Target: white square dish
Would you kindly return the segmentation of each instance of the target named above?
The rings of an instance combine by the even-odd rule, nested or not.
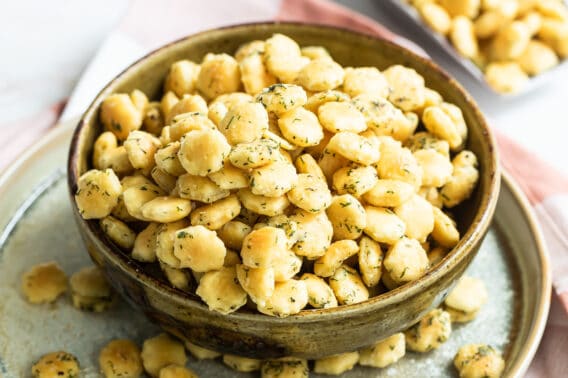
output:
[[[566,68],[568,59],[561,60],[558,65],[551,69],[529,78],[528,82],[525,84],[521,90],[515,93],[505,94],[497,92],[489,86],[485,79],[483,71],[469,59],[463,57],[457,51],[447,38],[443,35],[432,30],[422,19],[417,9],[403,0],[386,0],[383,5],[393,11],[393,14],[399,15],[401,19],[407,20],[416,26],[434,43],[440,47],[457,63],[462,67],[488,90],[501,96],[508,97],[521,95],[532,91],[546,83],[552,81],[556,75],[558,71]]]

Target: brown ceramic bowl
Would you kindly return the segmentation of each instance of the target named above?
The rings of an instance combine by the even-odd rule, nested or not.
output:
[[[95,263],[101,266],[113,286],[137,311],[141,311],[165,329],[202,346],[224,352],[258,358],[267,358],[293,355],[308,358],[315,358],[358,349],[406,328],[413,324],[428,311],[438,306],[475,256],[491,221],[498,196],[500,178],[494,140],[483,117],[475,103],[459,84],[430,61],[390,42],[338,28],[292,23],[262,23],[242,25],[208,31],[193,35],[162,47],[136,62],[110,82],[96,97],[78,124],[71,144],[68,165],[68,183],[75,216],[88,251]],[[277,32],[286,34],[303,45],[324,45],[336,60],[344,66],[375,66],[381,69],[393,64],[402,64],[413,68],[425,77],[428,86],[440,92],[444,98],[460,107],[469,127],[468,148],[474,151],[480,162],[480,180],[474,196],[457,211],[458,223],[463,236],[458,245],[439,263],[418,280],[358,304],[322,310],[305,310],[298,314],[287,318],[277,318],[249,312],[238,312],[227,315],[212,312],[194,295],[174,289],[162,281],[146,273],[143,265],[132,259],[106,238],[96,221],[88,221],[81,218],[73,200],[78,177],[89,168],[94,139],[101,131],[98,119],[99,106],[105,97],[114,92],[128,92],[138,87],[152,98],[160,95],[163,80],[171,63],[184,57],[198,62],[208,52],[234,53],[237,47],[247,41],[266,38]]]

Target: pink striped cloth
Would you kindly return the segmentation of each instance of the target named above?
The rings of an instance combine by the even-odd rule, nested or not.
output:
[[[378,35],[419,51],[414,44],[396,35],[369,18],[326,0],[239,0],[218,0],[199,3],[181,0],[165,0],[158,2],[147,0],[132,0],[122,21],[109,38],[99,54],[107,58],[131,52],[126,58],[131,61],[148,51],[174,39],[206,29],[236,23],[271,20],[290,21],[304,21],[342,26],[367,33]],[[551,255],[555,292],[548,324],[540,348],[526,376],[533,377],[555,377],[566,376],[568,369],[568,358],[564,355],[568,345],[568,179],[502,134],[497,133],[504,168],[510,172],[521,186],[532,204],[541,223]],[[22,150],[41,137],[56,121],[66,101],[61,100],[45,111],[25,119],[0,126],[0,145],[4,147],[0,151],[0,169],[12,160]],[[111,77],[109,72],[102,73],[101,57],[97,56],[70,97],[66,113],[79,114],[100,88],[92,83],[99,85]],[[157,25],[151,25],[151,20],[160,20]],[[27,133],[19,133],[24,128]]]

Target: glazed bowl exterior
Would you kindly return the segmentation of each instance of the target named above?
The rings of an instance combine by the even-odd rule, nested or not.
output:
[[[258,358],[272,358],[292,355],[312,359],[362,348],[408,327],[420,319],[425,313],[439,305],[474,257],[490,224],[498,197],[500,178],[495,142],[476,104],[460,85],[430,61],[388,41],[334,27],[291,23],[261,23],[235,26],[212,30],[193,35],[164,46],[142,58],[112,80],[97,96],[82,117],[72,139],[68,163],[68,183],[74,214],[87,249],[93,261],[102,268],[112,285],[132,306],[171,333],[204,347],[226,353]],[[100,104],[109,94],[141,89],[152,99],[160,95],[164,78],[171,63],[184,58],[199,61],[208,52],[234,53],[238,46],[247,41],[267,38],[276,33],[286,34],[302,45],[321,45],[327,48],[336,61],[344,66],[373,66],[383,69],[393,64],[402,64],[413,68],[424,77],[428,86],[438,91],[445,99],[461,108],[469,128],[468,148],[478,156],[480,173],[479,184],[471,199],[455,211],[462,237],[458,245],[439,263],[418,280],[358,304],[322,310],[306,310],[285,319],[245,311],[224,315],[209,310],[196,295],[178,290],[147,273],[142,264],[132,259],[105,236],[97,221],[81,219],[73,198],[79,176],[91,167],[90,158],[95,138],[101,131],[98,116]]]

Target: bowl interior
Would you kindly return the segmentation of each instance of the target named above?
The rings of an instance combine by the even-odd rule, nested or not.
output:
[[[478,157],[480,165],[480,182],[471,199],[454,211],[463,237],[457,247],[447,255],[445,259],[420,279],[359,304],[320,311],[308,310],[287,319],[270,318],[263,315],[240,313],[230,314],[236,318],[254,317],[258,321],[264,321],[268,318],[272,322],[289,321],[293,318],[300,318],[306,322],[325,315],[343,314],[353,311],[373,311],[385,305],[403,301],[407,297],[414,295],[423,287],[465,259],[486,232],[495,207],[499,186],[499,175],[494,141],[488,130],[486,122],[472,99],[457,83],[433,63],[387,41],[342,29],[323,26],[289,23],[266,23],[242,25],[208,31],[179,40],[156,50],[132,65],[106,86],[95,99],[79,123],[72,142],[69,161],[69,183],[71,195],[75,192],[77,178],[90,167],[90,158],[94,141],[101,130],[98,120],[98,108],[105,97],[114,92],[128,92],[137,88],[145,92],[149,98],[157,98],[162,92],[163,81],[170,65],[179,59],[189,59],[199,62],[207,52],[232,53],[243,43],[257,39],[265,39],[276,33],[283,33],[294,39],[301,45],[321,45],[328,49],[335,60],[343,66],[374,66],[382,70],[393,64],[401,64],[413,68],[425,78],[427,86],[438,91],[446,101],[453,103],[462,109],[469,131],[467,148],[473,151]],[[185,306],[205,306],[194,301],[195,296],[171,288],[143,272],[140,266],[105,238],[96,221],[83,221],[93,233],[101,237],[113,259],[122,269],[135,276],[144,285],[157,287],[168,294],[179,304]]]

